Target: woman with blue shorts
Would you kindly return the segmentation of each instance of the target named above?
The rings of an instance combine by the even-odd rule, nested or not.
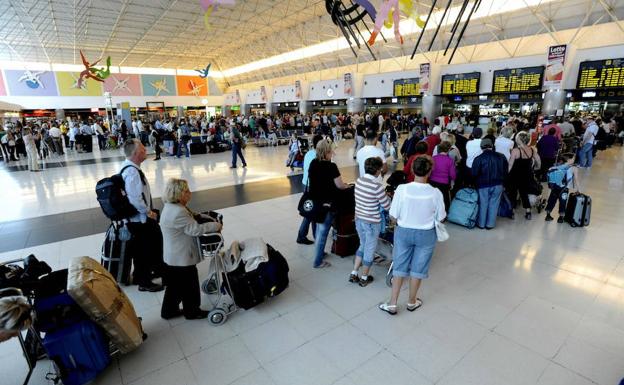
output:
[[[422,156],[415,159],[412,164],[412,170],[415,176],[414,182],[398,186],[395,193],[390,210],[390,215],[397,223],[394,236],[393,263],[393,275],[392,292],[390,301],[379,305],[379,309],[393,315],[397,313],[397,304],[400,291],[404,280],[409,277],[409,297],[407,305],[407,311],[414,311],[422,305],[422,301],[416,296],[422,280],[428,277],[429,264],[433,255],[437,239],[435,227],[435,220],[442,221],[446,216],[443,194],[436,188],[427,183],[433,167],[433,160],[427,156]]]

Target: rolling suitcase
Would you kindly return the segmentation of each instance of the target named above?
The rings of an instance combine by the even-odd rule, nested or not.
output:
[[[205,143],[197,142],[193,142],[189,144],[190,150],[191,155],[202,154],[206,154],[207,152],[207,148]]]
[[[342,257],[353,256],[359,247],[359,238],[355,226],[355,217],[353,213],[337,214],[333,227],[334,227],[333,234],[332,253]]]
[[[43,346],[48,356],[54,363],[64,385],[83,385],[95,379],[111,362],[108,342],[103,332],[96,324],[89,320],[85,320],[45,334],[43,341]]]
[[[465,188],[458,191],[450,206],[448,215],[447,217],[448,221],[469,228],[473,228],[476,224],[479,206],[478,205],[478,194],[475,189]]]
[[[564,220],[573,227],[581,227],[588,226],[590,222],[591,212],[591,205],[592,201],[590,197],[581,193],[573,193],[568,196],[565,213]]]
[[[112,222],[107,231],[102,248],[101,263],[111,274],[117,282],[126,286],[131,284],[131,274],[132,261],[128,252],[131,238],[131,233],[126,225],[118,222]]]

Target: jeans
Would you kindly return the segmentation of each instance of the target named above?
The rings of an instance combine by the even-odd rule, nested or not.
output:
[[[551,190],[545,210],[548,213],[552,212],[558,200],[559,203],[559,214],[564,216],[567,200],[566,187],[562,187],[552,184],[548,185],[551,189]]]
[[[316,238],[316,224],[310,221],[311,220],[303,216],[302,221],[298,232],[297,241],[301,241],[307,238],[307,233],[308,235],[310,225],[312,226],[312,230],[314,238]]]
[[[498,213],[503,188],[502,184],[497,186],[480,188],[478,189],[479,199],[479,211],[477,223],[478,227],[483,228],[494,228],[496,224],[496,220]]]
[[[398,226],[395,229],[393,253],[393,275],[397,277],[409,277],[420,279],[428,278],[428,273],[430,262],[434,252],[437,239],[435,228],[425,230],[406,228]]]
[[[106,139],[104,135],[98,134],[97,136],[98,146],[99,150],[104,150],[106,146]]]
[[[190,157],[190,151],[188,145],[188,141],[181,140],[178,144],[177,155],[178,158],[180,158],[182,153],[182,148],[186,149],[185,150],[185,155],[187,158]]]
[[[356,256],[362,257],[362,262],[364,266],[368,267],[372,266],[374,256],[377,246],[377,242],[381,229],[381,223],[370,223],[356,218],[355,223],[357,232],[360,240],[360,244],[358,249],[356,252]]]
[[[327,238],[331,227],[336,215],[336,213],[330,211],[327,214],[324,222],[320,222],[316,224],[317,235],[315,238],[315,254],[314,267],[318,267],[323,261],[323,257],[325,252],[325,247],[327,242]]]
[[[240,157],[241,161],[244,166],[246,166],[246,161],[242,153],[242,152],[241,148],[239,144],[234,142],[233,144],[232,142],[232,167],[236,167],[237,161],[237,156]]]
[[[579,157],[579,166],[582,167],[590,167],[592,166],[593,156],[593,144],[589,143],[587,143],[580,148],[578,153]]]

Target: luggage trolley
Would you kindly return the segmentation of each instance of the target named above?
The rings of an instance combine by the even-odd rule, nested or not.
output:
[[[209,277],[201,283],[201,289],[203,293],[209,296],[217,294],[216,300],[210,299],[213,308],[209,311],[208,318],[209,322],[216,326],[220,325],[226,322],[228,316],[235,312],[238,309],[234,302],[228,304],[223,300],[227,293],[232,293],[227,275],[227,268],[226,253],[223,252],[224,243],[224,239],[221,233],[206,233],[196,238],[201,258],[204,260],[208,260],[211,265]]]

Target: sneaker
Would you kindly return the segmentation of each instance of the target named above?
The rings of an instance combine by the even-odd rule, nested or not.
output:
[[[373,276],[369,275],[370,276],[367,276],[366,280],[360,279],[359,282],[359,286],[364,287],[365,287],[370,283],[372,283],[374,279]]]
[[[349,282],[352,283],[358,283],[360,280],[357,274],[350,274],[349,278]]]
[[[564,223],[564,216],[559,216],[557,220],[557,223]]]
[[[298,239],[296,242],[297,244],[310,245],[314,244],[315,242],[310,240],[306,238],[300,240]]]
[[[527,220],[531,220],[532,216],[531,213],[525,213],[525,219]]]
[[[548,213],[547,212],[545,219],[545,221],[552,221],[555,219]]]

